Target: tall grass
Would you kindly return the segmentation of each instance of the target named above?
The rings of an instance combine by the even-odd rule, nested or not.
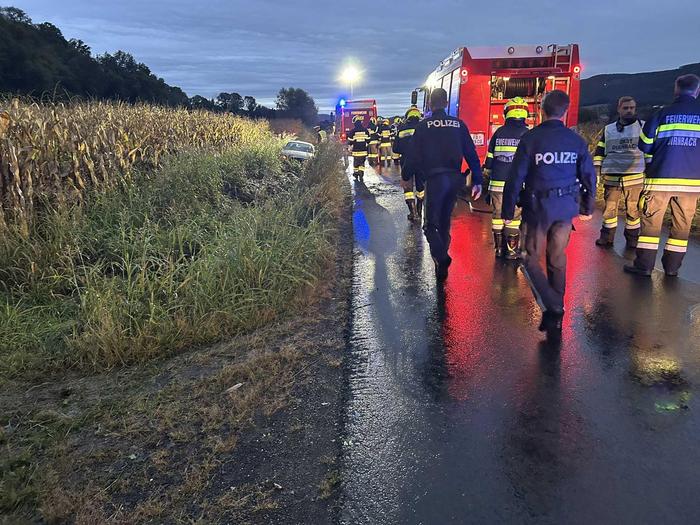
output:
[[[303,169],[282,163],[279,156],[279,142],[269,133],[252,143],[236,144],[220,152],[183,153],[160,158],[161,168],[148,174],[139,174],[132,183],[86,193],[84,202],[64,203],[43,209],[27,233],[21,226],[7,226],[0,243],[0,378],[27,377],[66,367],[100,369],[147,360],[259,326],[302,305],[333,255],[332,235],[341,195],[338,150],[333,144],[320,149],[316,158]]]

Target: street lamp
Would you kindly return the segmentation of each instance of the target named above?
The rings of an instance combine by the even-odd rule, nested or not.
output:
[[[361,73],[356,67],[352,65],[348,65],[341,73],[341,81],[346,84],[350,84],[350,92],[352,98],[353,92],[354,83],[360,79]]]

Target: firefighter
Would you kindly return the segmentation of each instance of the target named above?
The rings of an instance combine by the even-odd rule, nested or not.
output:
[[[421,114],[417,107],[413,106],[407,110],[405,122],[399,127],[396,138],[394,142],[393,151],[399,155],[402,183],[405,201],[409,210],[408,221],[420,221],[422,216],[423,202],[425,194],[423,180],[420,173],[410,171],[410,165],[406,167],[406,160],[410,154],[415,129],[421,119]]]
[[[596,240],[596,245],[603,247],[612,247],[618,223],[618,210],[620,197],[624,198],[626,212],[625,237],[628,248],[636,248],[641,223],[638,204],[644,181],[645,162],[644,155],[638,147],[639,138],[644,122],[639,120],[636,115],[636,102],[632,97],[624,96],[618,100],[618,119],[604,128],[597,144],[593,161],[598,170],[599,180],[603,180],[605,205],[600,238]]]
[[[324,127],[317,126],[315,129],[316,129],[317,133],[317,140],[318,144],[322,143],[327,141],[327,133]]]
[[[405,168],[414,173],[419,173],[424,177],[426,202],[423,230],[430,246],[430,251],[435,264],[436,279],[441,282],[447,278],[448,270],[452,260],[449,255],[451,215],[459,192],[466,182],[461,170],[463,159],[467,161],[468,165],[472,172],[472,197],[475,201],[481,194],[482,173],[479,159],[472,138],[466,125],[460,120],[446,114],[447,100],[447,92],[441,88],[435,88],[430,94],[431,117],[419,122],[414,133],[412,147]]]
[[[596,173],[586,142],[576,133],[565,126],[562,120],[570,104],[569,96],[559,89],[546,94],[542,102],[543,123],[522,136],[512,163],[511,172],[504,188],[502,215],[507,224],[514,219],[516,204],[519,198],[527,231],[525,242],[527,253],[524,263],[524,268],[536,297],[540,299],[544,311],[539,330],[547,332],[548,337],[559,339],[564,313],[564,299],[566,276],[566,249],[572,229],[572,219],[578,215],[583,220],[591,220],[595,202]],[[546,276],[539,262],[546,252]]]
[[[391,160],[391,128],[389,119],[384,118],[381,122],[378,129],[380,144],[380,161],[383,167],[389,167]]]
[[[655,265],[664,215],[670,203],[671,213],[671,224],[670,235],[665,246],[662,262],[666,275],[672,277],[677,275],[688,246],[689,233],[700,193],[700,103],[697,99],[700,92],[700,77],[689,74],[678,77],[675,83],[675,101],[670,105],[658,111],[644,125],[639,141],[639,147],[650,160],[646,168],[646,178],[641,200],[641,234],[638,241],[635,263],[625,267],[625,271],[642,276],[650,276]]]
[[[379,137],[378,132],[377,117],[371,117],[369,123],[367,130],[370,138],[369,142],[368,159],[370,166],[375,167],[377,166],[379,157]]]
[[[510,168],[518,145],[523,134],[528,131],[526,120],[529,114],[528,103],[519,96],[507,101],[504,107],[505,124],[496,130],[489,143],[485,167],[485,174],[489,180],[488,189],[493,212],[492,221],[492,228],[496,258],[504,255],[511,260],[517,259],[520,254],[520,238],[521,214],[520,207],[515,209],[514,219],[506,227],[501,214],[503,199],[503,191],[510,172]]]
[[[398,134],[399,129],[403,122],[401,117],[395,117],[391,127],[392,137],[392,152],[391,157],[393,161],[395,167],[399,168],[400,164],[401,155],[395,151],[394,147]]]
[[[353,174],[355,179],[363,183],[364,177],[365,163],[368,153],[369,135],[366,129],[363,125],[363,117],[354,115],[353,119],[354,129],[350,130],[347,135],[347,141],[352,149],[353,164],[354,170]]]

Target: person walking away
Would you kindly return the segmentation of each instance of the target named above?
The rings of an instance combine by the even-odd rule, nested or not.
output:
[[[435,265],[436,278],[439,283],[448,277],[448,270],[452,260],[449,254],[451,217],[459,190],[463,187],[465,180],[462,170],[462,161],[466,161],[472,173],[472,199],[477,200],[481,194],[482,172],[479,159],[472,139],[468,129],[464,122],[447,114],[445,110],[448,102],[447,93],[443,88],[435,88],[430,95],[431,117],[423,120],[416,126],[413,141],[413,147],[407,163],[409,171],[421,173],[425,178],[425,215],[423,227]]]
[[[527,232],[525,243],[527,254],[524,263],[524,268],[537,299],[544,311],[539,330],[547,332],[548,338],[557,339],[561,336],[566,280],[566,250],[572,229],[572,219],[577,216],[586,221],[591,219],[595,203],[596,172],[586,143],[583,138],[565,126],[563,120],[570,103],[569,96],[559,89],[546,94],[542,102],[543,122],[522,136],[512,163],[512,172],[504,188],[502,215],[507,224],[514,219],[516,204],[519,199]],[[542,254],[546,254],[546,275],[540,264]]]
[[[618,100],[618,119],[604,127],[596,147],[593,160],[598,172],[598,179],[603,181],[605,206],[603,214],[603,222],[599,238],[595,244],[602,247],[612,247],[618,225],[618,213],[620,197],[624,199],[626,215],[625,228],[626,248],[635,248],[640,234],[641,222],[638,205],[644,182],[645,160],[644,155],[638,147],[639,138],[644,122],[637,119],[635,99],[625,95]]]
[[[363,125],[363,119],[360,115],[353,118],[354,129],[350,130],[347,135],[347,143],[352,147],[353,166],[354,170],[353,175],[356,180],[363,182],[364,178],[365,163],[368,153],[369,134]]]
[[[380,142],[380,161],[383,167],[390,167],[391,159],[391,128],[389,119],[383,119],[380,124],[378,130]]]
[[[697,99],[700,92],[700,77],[690,74],[677,77],[675,84],[675,99],[673,103],[654,114],[645,124],[639,139],[639,147],[650,160],[646,168],[646,177],[641,199],[641,230],[634,263],[624,268],[626,272],[642,276],[650,277],[655,264],[664,216],[670,204],[671,214],[671,228],[662,259],[665,274],[670,277],[677,276],[687,249],[692,220],[695,214],[700,193],[700,103]]]
[[[528,131],[526,122],[529,112],[527,101],[520,97],[515,97],[504,104],[505,124],[496,130],[489,143],[484,173],[489,182],[488,186],[489,196],[492,208],[492,230],[496,257],[504,256],[512,261],[520,256],[520,238],[521,212],[519,207],[516,208],[513,220],[505,228],[505,223],[501,215],[504,188],[509,176],[513,159],[522,135]]]
[[[379,138],[377,121],[377,117],[371,117],[367,129],[369,136],[369,140],[368,159],[369,165],[373,168],[377,166],[379,157]]]
[[[395,117],[391,127],[392,152],[391,157],[393,161],[395,167],[399,168],[401,163],[401,155],[395,151],[395,147],[396,141],[398,134],[399,129],[403,123],[402,117]]]
[[[425,193],[423,180],[420,173],[411,171],[411,165],[407,165],[406,159],[411,153],[413,145],[413,137],[416,127],[421,119],[421,114],[417,107],[413,106],[405,113],[406,120],[402,123],[397,132],[397,136],[394,142],[393,151],[399,155],[402,184],[405,201],[409,210],[408,221],[420,221],[422,216],[423,202]]]

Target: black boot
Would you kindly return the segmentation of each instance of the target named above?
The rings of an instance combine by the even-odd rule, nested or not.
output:
[[[449,266],[451,265],[452,261],[451,257],[448,256],[446,260],[442,262],[435,261],[436,280],[439,282],[443,282],[447,279],[448,275]]]
[[[605,247],[609,247],[613,246],[615,234],[615,230],[609,229],[602,229],[601,232],[600,238],[595,241],[596,246]]]
[[[541,323],[539,327],[539,331],[546,332],[548,339],[552,340],[561,339],[562,323],[565,312],[559,311],[548,310],[543,313],[543,315]]]
[[[423,199],[418,198],[416,202],[416,211],[418,219],[422,219],[423,203]]]
[[[410,199],[409,201],[408,199],[405,201],[409,210],[409,215],[408,213],[407,219],[412,222],[416,220],[418,215],[416,209],[416,204],[414,199]]]
[[[495,256],[498,258],[502,257],[504,252],[503,251],[503,234],[494,232],[493,234],[494,238],[495,252]]]
[[[520,234],[508,234],[506,238],[506,253],[505,258],[508,260],[515,260],[519,258],[520,252]]]
[[[639,234],[639,230],[631,230],[637,233],[635,234],[630,234],[628,233],[629,229],[625,231],[626,245],[626,249],[636,249],[638,242]]]

